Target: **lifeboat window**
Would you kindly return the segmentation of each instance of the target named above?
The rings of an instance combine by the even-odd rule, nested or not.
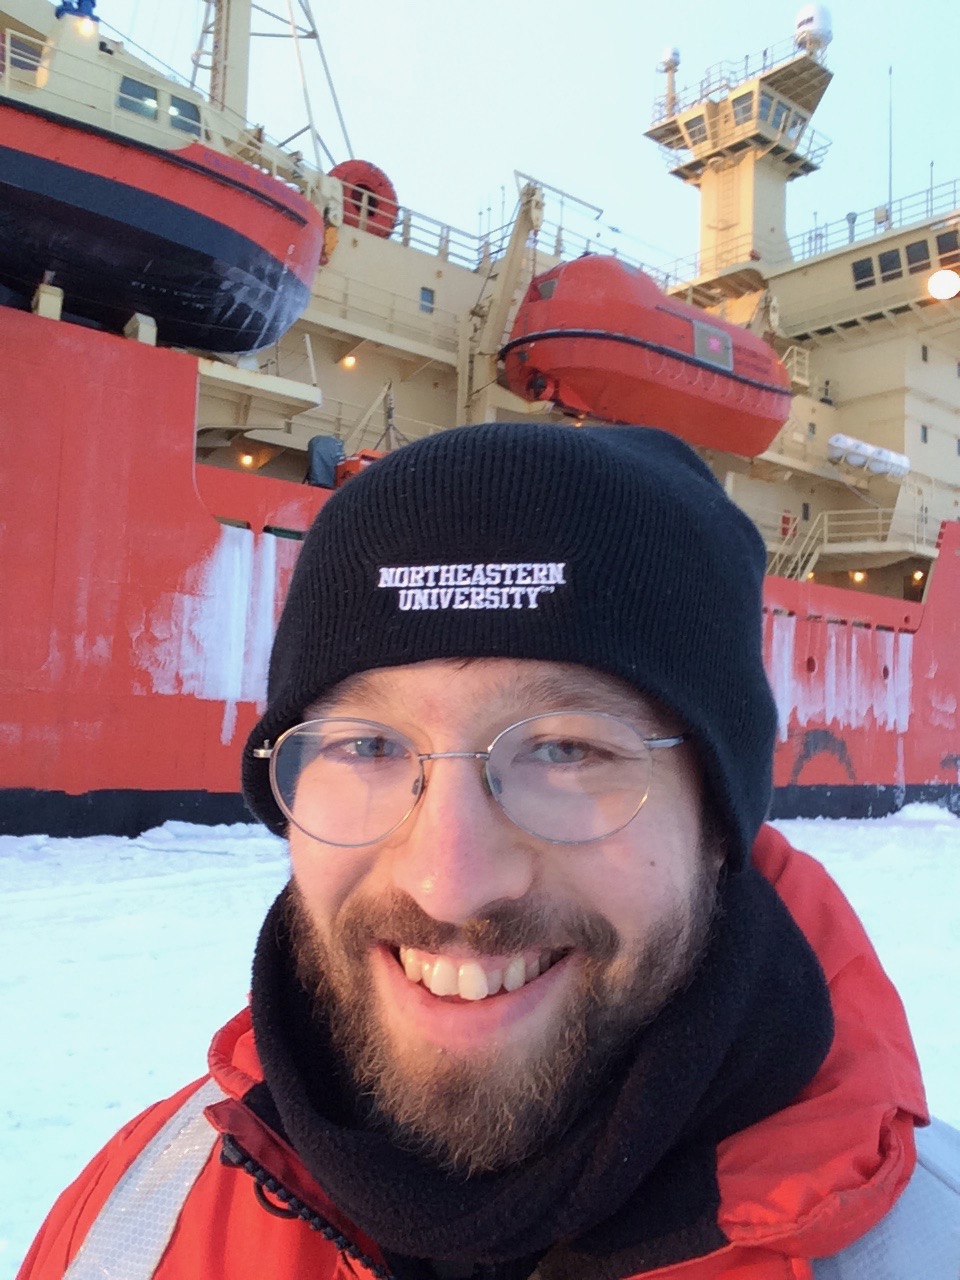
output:
[[[925,239],[916,242],[908,243],[905,250],[909,274],[915,274],[927,271],[930,266],[930,255],[928,243]]]
[[[697,145],[706,141],[707,137],[707,130],[704,116],[701,115],[690,118],[686,123],[686,129],[691,145]]]
[[[200,115],[199,109],[196,103],[175,95],[171,95],[168,111],[170,125],[177,130],[199,136],[201,132]]]
[[[960,264],[960,233],[954,229],[937,235],[937,247],[939,258],[940,267],[948,267]]]
[[[885,282],[900,278],[903,274],[901,258],[899,249],[893,249],[879,253],[878,257],[881,280]]]
[[[768,121],[773,104],[773,98],[769,93],[761,91],[759,105],[759,119],[764,122]]]
[[[745,93],[733,99],[732,104],[733,113],[735,124],[742,125],[751,121],[753,113],[753,93]]]
[[[733,371],[733,352],[731,336],[725,332],[703,323],[694,320],[694,354],[698,359],[725,370]]]
[[[428,314],[433,314],[435,307],[435,292],[433,288],[423,286],[420,290],[420,295],[419,308],[421,312]]]
[[[873,286],[876,282],[873,259],[868,257],[860,260],[855,260],[852,264],[852,273],[856,290],[862,290]]]
[[[537,290],[541,300],[548,300],[552,298],[556,287],[557,281],[556,277],[537,282]]]
[[[771,121],[771,125],[772,129],[778,132],[782,130],[784,123],[789,112],[789,109],[785,103],[777,101],[775,105]]]
[[[155,121],[158,116],[157,90],[154,86],[123,75],[117,100],[117,106],[121,109]]]

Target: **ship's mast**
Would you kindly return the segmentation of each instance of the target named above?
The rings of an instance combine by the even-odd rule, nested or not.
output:
[[[210,96],[212,101],[241,122],[246,119],[248,86],[252,0],[215,0],[213,24],[212,59],[210,75]]]
[[[781,51],[765,50],[760,56],[710,68],[693,91],[677,92],[674,81],[680,55],[674,48],[666,51],[659,67],[667,76],[666,94],[655,106],[655,122],[645,134],[667,151],[672,173],[701,192],[700,275],[717,275],[739,264],[790,261],[785,224],[786,182],[817,169],[830,143],[810,129],[810,121],[833,75],[824,65],[825,49],[831,38],[829,16],[821,5],[808,5],[798,15],[794,40]]]

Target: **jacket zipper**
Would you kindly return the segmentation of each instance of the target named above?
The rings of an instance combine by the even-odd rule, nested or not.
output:
[[[346,1236],[287,1189],[261,1165],[247,1155],[231,1135],[223,1134],[220,1157],[222,1164],[241,1169],[254,1179],[254,1189],[260,1204],[268,1212],[278,1217],[300,1220],[333,1244],[342,1253],[368,1269],[377,1280],[396,1280],[392,1273],[362,1251]],[[267,1192],[282,1204],[282,1208],[266,1199]]]

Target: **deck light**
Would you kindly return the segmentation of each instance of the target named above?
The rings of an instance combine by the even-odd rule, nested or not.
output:
[[[912,576],[912,580],[916,583],[922,582],[925,576],[924,571],[918,569],[913,572]]]
[[[960,272],[947,268],[936,271],[929,279],[927,285],[928,291],[933,298],[940,300],[949,300],[957,296],[960,291]]]
[[[855,584],[861,584],[866,580],[867,574],[863,571],[853,571],[850,576]]]
[[[239,459],[240,465],[246,468],[251,468],[254,463],[254,457],[249,453],[243,453]]]
[[[357,363],[357,357],[352,354],[347,354],[341,359],[340,363],[343,368],[347,370],[353,369]]]

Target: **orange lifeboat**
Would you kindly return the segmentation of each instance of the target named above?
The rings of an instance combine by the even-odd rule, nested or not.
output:
[[[766,451],[786,420],[791,402],[789,377],[775,352],[755,334],[662,293],[649,276],[613,257],[590,255],[559,266],[532,280],[518,310],[511,336],[501,352],[509,388],[525,399],[553,401],[564,413],[618,423],[640,423],[670,431],[694,445],[751,457]]]

